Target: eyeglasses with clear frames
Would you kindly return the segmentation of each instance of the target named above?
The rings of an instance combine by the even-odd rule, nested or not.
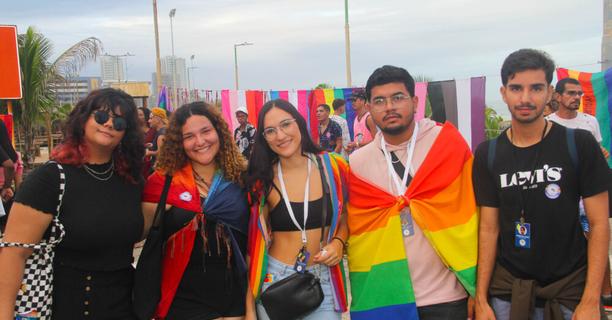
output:
[[[263,130],[262,134],[266,140],[272,140],[276,138],[278,133],[279,129],[283,131],[283,133],[288,134],[291,127],[296,121],[295,117],[290,119],[286,119],[281,121],[278,126],[274,127],[268,127]]]
[[[412,97],[399,93],[389,97],[376,97],[372,99],[370,103],[371,107],[371,110],[376,111],[380,111],[384,109],[387,105],[387,104],[389,100],[392,106],[397,106],[409,100]]]

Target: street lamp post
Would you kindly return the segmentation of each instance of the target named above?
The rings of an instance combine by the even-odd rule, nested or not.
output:
[[[245,42],[238,44],[234,44],[234,49],[235,75],[235,89],[238,90],[239,88],[239,77],[238,72],[237,53],[237,47],[242,46],[254,45],[254,43]]]
[[[189,103],[190,102],[192,102],[191,95],[191,89],[192,89],[190,72],[194,69],[198,69],[198,67],[194,67],[193,65],[193,61],[195,57],[195,55],[191,55],[190,60],[190,64],[191,66],[187,68],[188,82]]]
[[[345,55],[346,63],[346,69],[347,87],[352,87],[351,65],[350,46],[350,34],[349,27],[348,4],[348,0],[345,0],[345,51],[346,57]]]
[[[159,94],[161,86],[162,86],[161,79],[161,65],[160,58],[159,35],[158,29],[157,8],[157,1],[153,0],[154,25],[156,56],[156,90],[156,94]]]
[[[174,48],[173,27],[173,18],[175,17],[176,9],[174,8],[172,9],[171,9],[169,13],[171,30],[171,39],[172,61],[172,70],[173,88],[173,92],[172,99],[174,107],[176,107],[177,103],[177,99],[176,94],[177,96],[176,79],[176,61]]]
[[[115,61],[115,68],[114,68],[117,74],[117,82],[120,83],[121,81],[121,76],[120,72],[124,70],[120,70],[120,58],[134,56],[134,55],[128,52],[126,54],[120,55],[113,55],[106,53],[103,55],[109,57],[113,57]],[[126,83],[128,80],[128,72],[127,63],[126,61],[125,72],[126,72],[125,81]]]

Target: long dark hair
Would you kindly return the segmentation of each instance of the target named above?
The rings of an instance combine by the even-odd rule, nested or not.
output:
[[[278,108],[288,113],[296,120],[301,136],[301,150],[302,154],[311,153],[317,154],[322,151],[313,141],[308,131],[306,121],[293,105],[288,101],[281,99],[275,99],[264,104],[258,116],[258,133],[256,134],[255,141],[248,165],[246,182],[249,191],[260,192],[264,190],[268,190],[271,185],[274,178],[274,174],[273,167],[279,160],[278,156],[269,146],[263,135],[265,115],[273,108]]]
[[[141,168],[143,163],[144,149],[143,134],[138,123],[137,108],[132,97],[123,91],[110,88],[106,88],[92,91],[87,97],[79,101],[68,117],[63,128],[64,134],[63,141],[53,150],[51,158],[60,163],[80,166],[85,163],[88,153],[84,140],[84,129],[86,123],[93,112],[100,109],[107,109],[114,113],[119,110],[127,125],[124,135],[120,143],[113,151],[113,156],[116,172],[129,182],[136,183],[141,180]]]
[[[145,124],[147,128],[150,128],[149,121],[151,112],[148,108],[144,107],[138,107],[138,109],[139,109],[143,112],[144,116]]]

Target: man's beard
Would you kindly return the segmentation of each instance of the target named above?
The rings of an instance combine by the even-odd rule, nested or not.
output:
[[[380,130],[384,133],[395,136],[397,135],[401,135],[402,134],[408,130],[410,126],[410,124],[406,124],[408,125],[401,125],[396,127],[388,128],[384,128],[380,127]]]
[[[579,100],[577,103],[570,103],[567,107],[568,109],[573,110],[579,110],[580,104]]]
[[[543,107],[540,111],[540,112],[536,113],[533,118],[529,118],[523,119],[525,118],[520,118],[514,115],[514,113],[512,113],[512,117],[518,122],[524,124],[529,124],[534,122],[543,114],[544,110],[544,108]],[[530,104],[527,106],[531,109],[536,111],[537,112],[537,107],[534,105]],[[516,114],[520,112],[515,110]]]

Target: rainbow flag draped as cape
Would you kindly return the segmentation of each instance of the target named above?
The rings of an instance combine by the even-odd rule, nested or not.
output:
[[[472,155],[468,146],[455,127],[447,121],[403,196],[395,196],[362,179],[351,171],[349,177],[348,221],[350,233],[348,250],[352,300],[351,307],[351,319],[418,319],[414,294],[402,234],[399,214],[402,208],[409,206],[414,219],[444,264],[454,273],[470,295],[474,295],[476,275],[478,230],[478,215],[472,187]]]
[[[261,195],[255,200],[251,208],[251,216],[249,224],[249,230],[248,249],[249,261],[248,265],[249,271],[249,289],[254,298],[258,299],[261,293],[261,289],[267,272],[267,261],[268,249],[271,239],[267,227],[267,223],[263,215],[263,211],[266,201],[264,192],[257,192]],[[335,236],[343,209],[346,190],[346,173],[348,170],[348,165],[344,159],[338,154],[332,154],[323,152],[317,156],[323,165],[324,173],[326,179],[329,183],[330,189],[330,200],[332,204],[332,219],[327,239],[328,243]],[[347,297],[346,292],[344,268],[342,263],[330,268],[329,266],[334,304],[336,312],[345,312],[347,309]]]
[[[564,68],[557,68],[557,76],[558,80],[569,77],[578,80],[580,83],[584,94],[581,101],[579,111],[595,116],[599,124],[602,138],[602,145],[606,150],[610,151],[612,146],[611,144],[612,118],[610,115],[612,106],[612,68],[602,72],[594,73],[581,72],[573,70],[569,70]],[[608,165],[612,168],[612,157],[608,157]]]

